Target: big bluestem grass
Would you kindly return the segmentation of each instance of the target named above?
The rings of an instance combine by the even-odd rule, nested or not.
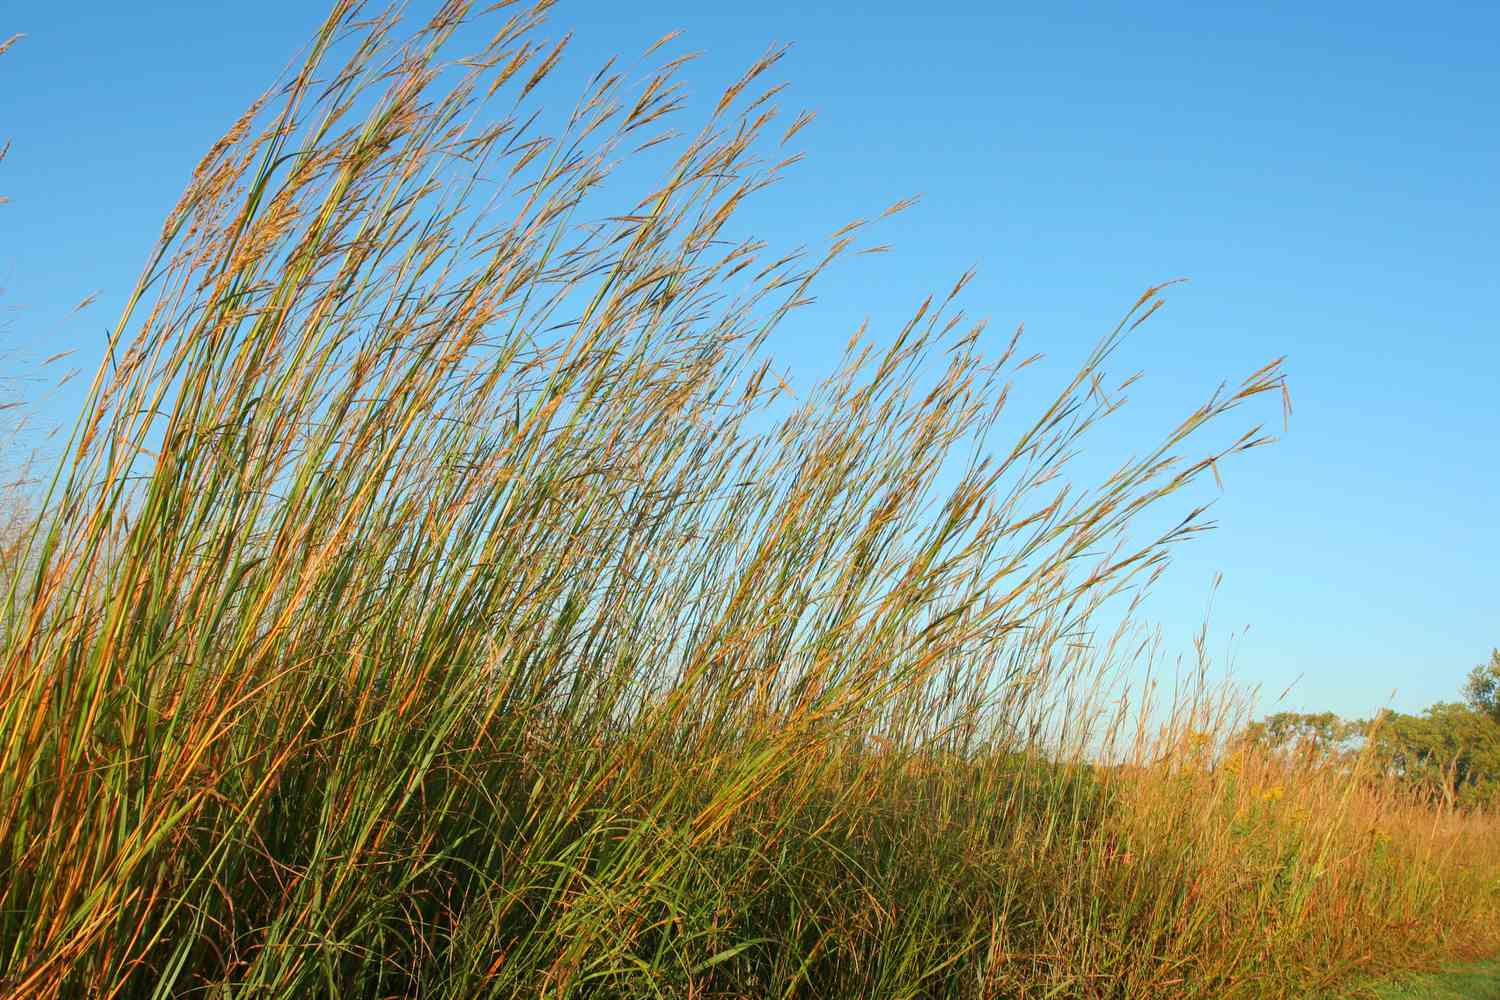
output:
[[[1310,980],[1492,944],[1494,830],[1483,817],[1428,817],[1343,775],[1307,774],[1274,803],[1262,796],[1274,763],[1208,764],[1180,744],[1205,724],[1197,701],[1157,732],[1102,699],[1127,643],[1084,644],[1101,609],[1140,593],[1201,512],[1141,541],[1127,529],[1263,438],[1257,429],[1205,451],[1197,436],[1245,402],[1284,393],[1277,363],[1248,375],[1095,484],[1069,481],[1069,459],[1124,399],[1105,368],[1125,335],[1161,302],[1151,289],[1038,413],[1007,409],[1017,342],[994,357],[954,303],[967,279],[922,305],[884,346],[858,332],[837,372],[796,400],[773,372],[764,341],[834,260],[859,249],[867,223],[847,225],[820,251],[784,253],[737,233],[742,210],[796,158],[766,77],[779,53],[755,63],[692,128],[675,58],[643,77],[607,65],[564,116],[539,111],[564,47],[535,7],[450,3],[423,25],[341,2],[285,83],[252,107],[197,168],[110,340],[65,455],[6,583],[0,700],[0,983],[11,997],[1291,996]],[[665,165],[624,210],[610,182],[643,162]],[[478,30],[488,43],[454,54]]]

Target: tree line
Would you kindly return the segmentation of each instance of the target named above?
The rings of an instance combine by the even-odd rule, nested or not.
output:
[[[1331,712],[1313,713],[1280,712],[1250,724],[1244,737],[1253,744],[1313,762],[1352,763],[1363,760],[1378,775],[1385,776],[1448,808],[1500,807],[1500,650],[1492,650],[1489,661],[1473,667],[1462,690],[1462,701],[1436,703],[1417,715],[1386,711],[1371,719],[1344,719]]]

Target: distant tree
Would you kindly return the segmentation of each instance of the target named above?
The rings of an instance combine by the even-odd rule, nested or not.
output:
[[[1477,665],[1470,673],[1465,686],[1465,695],[1468,702],[1474,709],[1488,715],[1500,724],[1500,649],[1493,649],[1488,664]]]
[[[1304,758],[1337,758],[1349,753],[1362,733],[1360,724],[1343,720],[1332,712],[1314,713],[1281,712],[1249,725],[1245,735],[1248,741],[1276,752],[1292,753]]]
[[[1369,752],[1380,770],[1449,808],[1500,802],[1500,723],[1468,704],[1442,703],[1428,707],[1421,715],[1391,713],[1369,726]]]
[[[1417,714],[1387,712],[1372,720],[1345,720],[1332,713],[1276,713],[1248,726],[1243,736],[1247,742],[1308,763],[1347,764],[1364,755],[1373,763],[1376,771],[1449,808],[1487,804],[1500,807],[1500,650],[1495,650],[1487,663],[1474,668],[1464,685],[1464,703],[1438,703]]]

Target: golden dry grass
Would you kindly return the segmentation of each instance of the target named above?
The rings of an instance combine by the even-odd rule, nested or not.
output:
[[[810,295],[819,271],[865,237],[858,222],[809,255],[730,236],[729,222],[792,161],[774,106],[769,53],[694,127],[670,57],[640,85],[608,66],[550,133],[534,114],[562,50],[535,7],[454,2],[424,25],[339,4],[300,70],[250,110],[199,165],[122,317],[6,591],[0,653],[0,981],[8,996],[1290,997],[1343,978],[1495,946],[1498,846],[1492,817],[1432,814],[1355,775],[1221,754],[1232,715],[1205,697],[1179,702],[1162,732],[1103,698],[1132,657],[1123,638],[1086,645],[1101,608],[1139,592],[1199,518],[1141,542],[1127,529],[1264,436],[1254,429],[1204,453],[1198,431],[1285,389],[1274,362],[1199,407],[1104,480],[1071,482],[1069,457],[1125,398],[1105,369],[1128,331],[1161,303],[1150,289],[1038,415],[1007,409],[1016,342],[995,357],[950,294],[927,301],[886,347],[856,335],[841,370],[792,404],[762,347],[770,330]],[[610,170],[646,150],[670,153],[631,211],[591,214]],[[475,21],[490,41],[478,51],[450,52],[456,30]]]

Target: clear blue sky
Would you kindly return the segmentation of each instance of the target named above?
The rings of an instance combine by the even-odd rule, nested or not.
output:
[[[1214,607],[1215,652],[1237,631],[1235,673],[1274,694],[1300,676],[1287,706],[1364,714],[1387,702],[1406,710],[1454,696],[1465,672],[1500,641],[1500,339],[1500,162],[1499,9],[1490,5],[1284,4],[996,4],[957,0],[847,4],[562,1],[553,23],[578,30],[569,64],[581,75],[616,50],[632,55],[674,27],[706,55],[689,74],[704,99],[775,40],[797,43],[779,73],[794,84],[787,101],[819,112],[802,141],[810,160],[756,210],[756,231],[778,242],[808,241],[911,192],[925,201],[884,230],[897,252],[846,266],[822,287],[821,304],[777,349],[792,370],[816,377],[863,314],[889,329],[921,298],[976,262],[982,270],[965,303],[1001,333],[1024,320],[1032,345],[1062,366],[1076,360],[1148,283],[1185,274],[1191,279],[1131,344],[1125,366],[1148,370],[1113,441],[1120,445],[1186,411],[1217,384],[1285,353],[1296,410],[1284,441],[1227,467],[1216,532],[1185,547],[1150,609],[1179,646],[1200,619],[1214,571],[1226,574]],[[0,337],[37,355],[59,344],[90,364],[191,164],[288,62],[322,17],[318,0],[100,2],[6,4],[0,35],[30,35],[0,60],[0,136],[14,140],[0,177]],[[96,289],[100,300],[79,318],[69,307]]]

